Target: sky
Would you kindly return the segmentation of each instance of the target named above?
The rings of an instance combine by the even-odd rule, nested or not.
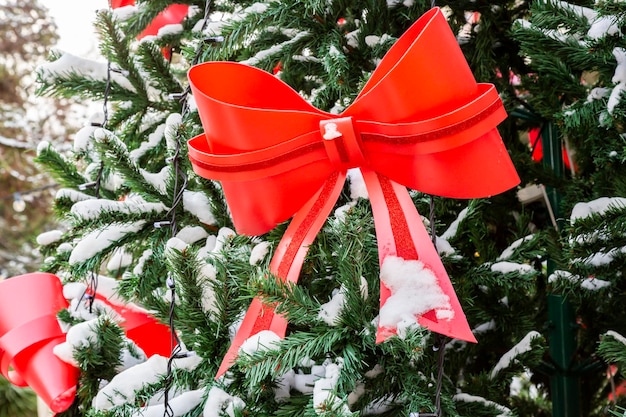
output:
[[[50,14],[54,19],[57,26],[60,39],[56,47],[61,50],[80,56],[84,56],[95,49],[97,42],[94,32],[93,23],[95,16],[97,10],[109,7],[108,0],[39,0],[48,9]]]

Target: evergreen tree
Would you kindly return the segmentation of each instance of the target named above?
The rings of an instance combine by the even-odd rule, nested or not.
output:
[[[62,415],[115,416],[145,415],[194,416],[437,415],[509,415],[558,416],[563,403],[577,403],[573,415],[604,416],[611,389],[605,371],[624,364],[620,310],[622,226],[621,170],[620,53],[619,5],[607,4],[594,12],[561,3],[533,4],[532,14],[525,2],[452,2],[441,6],[478,81],[495,83],[510,116],[499,128],[522,181],[520,187],[488,198],[466,200],[436,197],[415,191],[412,200],[435,235],[434,240],[478,343],[451,340],[414,326],[378,345],[375,341],[380,272],[371,204],[359,190],[359,176],[351,176],[334,210],[309,248],[297,285],[286,284],[272,277],[270,260],[290,221],[254,238],[236,233],[221,183],[201,177],[192,170],[185,142],[204,132],[186,74],[191,66],[206,61],[238,61],[254,66],[283,80],[319,109],[339,113],[353,101],[389,48],[432,4],[418,1],[230,2],[190,2],[186,18],[151,38],[142,31],[171,3],[164,1],[144,1],[133,7],[102,11],[97,19],[103,63],[58,54],[39,70],[40,93],[60,97],[79,97],[103,101],[104,115],[99,126],[87,126],[75,135],[74,154],[67,158],[45,141],[38,147],[38,160],[63,188],[57,195],[54,208],[68,226],[67,231],[40,236],[46,261],[42,269],[60,275],[72,306],[59,317],[73,327],[58,354],[81,369],[76,402]],[[215,378],[241,318],[256,295],[277,308],[289,321],[287,337],[260,339],[263,348],[248,345],[223,377]],[[110,306],[93,296],[97,292],[141,306],[175,331],[170,358],[145,353],[112,317]],[[570,172],[547,157],[561,154],[558,139],[566,137]],[[533,162],[529,144],[535,146],[538,128],[543,140],[544,164]],[[555,328],[570,329],[568,342],[555,337]],[[593,37],[587,31],[599,22],[609,22]],[[572,356],[556,357],[561,343]]]

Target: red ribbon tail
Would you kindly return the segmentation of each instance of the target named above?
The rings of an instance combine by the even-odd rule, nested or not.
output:
[[[342,189],[346,176],[345,172],[341,173],[335,173],[329,177],[322,187],[297,213],[292,220],[278,246],[270,264],[270,272],[285,282],[297,283],[302,266],[309,246],[314,240],[317,234],[324,224],[330,212],[333,208]],[[235,360],[243,343],[252,336],[264,330],[269,330],[282,338],[286,335],[287,323],[285,318],[275,312],[273,307],[263,303],[259,297],[255,297],[249,307],[228,351],[222,361],[215,378],[219,378],[228,370]]]
[[[444,266],[405,187],[392,181],[386,177],[369,170],[362,169],[373,211],[378,243],[381,272],[394,262],[403,267],[403,271],[420,271],[415,274],[417,279],[432,277],[432,285],[421,286],[419,290],[413,290],[416,296],[412,299],[416,306],[421,302],[420,298],[430,295],[444,302],[425,311],[414,314],[414,321],[434,332],[465,341],[476,342]],[[388,325],[389,311],[400,315],[405,321],[407,311],[411,311],[409,298],[402,299],[401,290],[396,294],[384,284],[381,278],[381,323],[386,325],[378,327],[377,344],[397,333],[398,320],[391,320],[392,325]],[[396,285],[413,285],[404,281]],[[396,305],[389,305],[383,309],[388,302]]]

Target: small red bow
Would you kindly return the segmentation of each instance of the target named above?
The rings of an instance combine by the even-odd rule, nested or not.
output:
[[[312,106],[286,84],[260,69],[233,62],[212,62],[192,66],[188,75],[205,133],[189,140],[189,156],[196,174],[221,182],[237,232],[257,236],[293,217],[271,261],[270,271],[285,281],[297,282],[307,250],[335,204],[349,169],[358,167],[363,175],[373,210],[381,268],[386,260],[417,261],[431,274],[448,301],[443,309],[436,307],[415,316],[415,321],[433,331],[468,341],[475,341],[448,276],[405,186],[431,194],[455,198],[478,198],[500,193],[518,184],[519,179],[496,128],[507,116],[494,85],[476,83],[445,17],[437,7],[420,17],[390,49],[352,105],[339,115],[324,112]],[[217,375],[222,375],[234,360],[242,343],[249,337],[263,330],[270,330],[284,338],[287,322],[257,298],[252,303]],[[379,326],[377,343],[395,333],[396,328]],[[393,294],[381,281],[381,309]]]

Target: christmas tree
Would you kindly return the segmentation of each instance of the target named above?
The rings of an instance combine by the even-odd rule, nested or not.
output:
[[[47,232],[37,239],[46,258],[38,278],[68,304],[57,315],[65,327],[54,334],[54,356],[68,366],[65,394],[48,400],[59,416],[309,416],[602,415],[619,400],[620,370],[626,360],[620,306],[623,213],[620,103],[622,59],[619,4],[605,4],[594,9],[560,3],[532,4],[519,2],[430,4],[425,2],[189,2],[173,5],[166,1],[114,2],[97,16],[102,62],[56,53],[38,72],[41,94],[99,100],[103,106],[75,136],[73,149],[67,154],[42,141],[37,159],[61,186],[53,206],[68,230]],[[388,174],[410,183],[409,193]]]

